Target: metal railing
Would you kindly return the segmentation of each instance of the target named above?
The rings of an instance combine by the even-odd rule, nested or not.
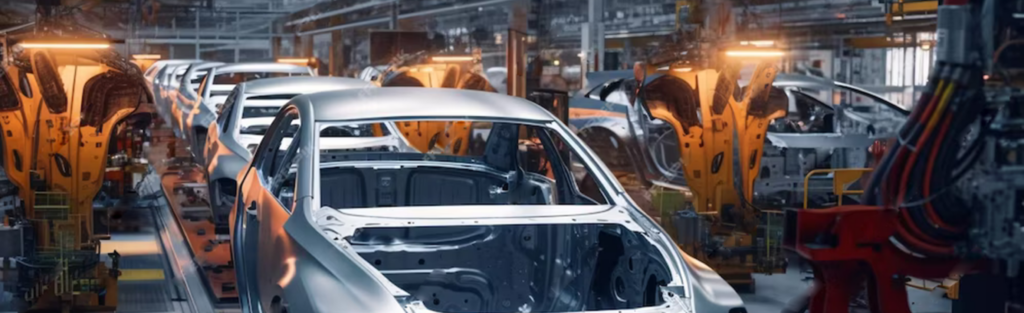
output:
[[[42,220],[48,220],[66,222],[70,220],[70,199],[66,192],[35,192],[35,196],[32,207],[34,212],[33,219]]]
[[[862,194],[865,190],[847,190],[846,186],[858,180],[865,173],[873,171],[873,168],[851,168],[849,169],[818,169],[810,171],[805,177],[804,182],[804,186],[803,209],[808,209],[809,201],[809,181],[812,176],[824,174],[832,174],[833,185],[832,192],[838,197],[838,201],[837,205],[842,205],[843,195]]]

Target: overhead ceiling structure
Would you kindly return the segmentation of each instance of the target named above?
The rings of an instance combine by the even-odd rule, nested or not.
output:
[[[587,12],[588,1],[572,0],[231,0],[62,0],[80,24],[105,33],[113,38],[126,39],[136,50],[143,46],[162,45],[197,45],[194,50],[211,51],[227,49],[270,49],[274,38],[293,38],[328,34],[337,31],[351,32],[345,40],[363,40],[368,29],[389,29],[395,7],[399,26],[407,30],[424,30],[443,34],[478,38],[491,37],[484,43],[499,48],[501,34],[508,28],[509,4],[516,2],[529,3],[535,15],[530,31],[546,49],[579,49],[582,24],[589,19]],[[721,1],[729,2],[738,37],[758,39],[775,38],[784,40],[788,48],[830,49],[840,47],[851,38],[889,38],[934,29],[936,21],[934,11],[937,1],[893,0],[874,1],[856,0],[704,0],[705,5],[714,5]],[[610,42],[629,41],[641,44],[655,43],[676,29],[678,0],[600,0],[605,3],[603,20],[605,37]],[[36,0],[7,0],[0,4],[0,33],[33,22]],[[621,43],[609,43],[609,47],[622,47]]]

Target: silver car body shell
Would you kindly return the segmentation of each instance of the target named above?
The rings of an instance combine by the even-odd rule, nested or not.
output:
[[[210,91],[214,89],[220,90],[225,89],[229,90],[233,89],[234,85],[216,85],[213,81],[216,75],[236,73],[266,72],[273,73],[283,73],[306,74],[310,76],[315,76],[315,72],[308,67],[293,64],[268,62],[266,63],[239,63],[226,65],[210,69],[207,80],[202,88],[204,92],[200,97],[199,105],[192,106],[188,112],[183,112],[181,129],[191,135],[197,127],[205,127],[216,120],[218,111],[216,106],[223,98],[210,96]],[[191,142],[194,157],[203,158],[202,146],[205,141],[200,138],[199,142]]]
[[[155,103],[158,111],[162,118],[169,121],[171,117],[171,104],[173,100],[170,96],[175,90],[170,90],[169,83],[170,79],[180,66],[186,66],[191,63],[200,62],[199,60],[168,60],[168,62],[160,65],[151,81],[150,81]]]
[[[317,125],[321,122],[340,123],[372,122],[382,120],[473,120],[507,121],[546,128],[558,133],[581,157],[581,162],[596,173],[594,178],[603,186],[610,205],[581,206],[483,206],[478,209],[471,207],[392,207],[380,209],[371,208],[359,210],[320,208],[320,166],[329,167],[330,163],[322,162],[318,153],[298,159],[293,211],[282,224],[286,239],[274,238],[273,242],[284,240],[288,250],[258,256],[261,262],[265,256],[294,255],[293,272],[286,284],[276,286],[288,300],[290,310],[306,312],[332,312],[342,308],[354,312],[431,312],[419,301],[401,303],[399,299],[407,299],[409,294],[388,281],[381,273],[359,256],[345,240],[330,240],[328,236],[349,234],[357,228],[368,228],[402,224],[432,225],[515,224],[616,224],[644,235],[671,268],[671,281],[660,291],[666,303],[653,307],[606,311],[623,313],[686,312],[725,313],[742,305],[742,300],[723,279],[705,265],[684,255],[662,229],[638,208],[612,174],[570,130],[547,111],[526,100],[490,93],[463,90],[395,87],[357,91],[336,91],[304,95],[292,99],[283,110],[297,110],[301,125]],[[250,168],[239,176],[239,203],[248,203],[249,198],[242,193],[253,194],[264,190],[254,169]],[[296,136],[302,136],[300,151],[318,151],[317,131],[312,127],[302,127]],[[268,212],[246,213],[239,207],[235,215],[257,214],[266,222]],[[245,269],[250,261],[243,257],[236,264]],[[244,280],[240,279],[240,293],[247,299]],[[445,106],[422,106],[423,99]],[[236,255],[243,253],[237,244],[232,244]],[[394,165],[410,166],[409,161]],[[262,305],[253,302],[254,309]]]
[[[183,75],[176,96],[175,105],[173,108],[173,117],[181,128],[179,130],[187,143],[189,139],[190,132],[186,132],[184,126],[186,117],[184,115],[201,102],[202,98],[198,93],[199,85],[201,82],[193,85],[192,80],[199,79],[212,69],[223,65],[226,63],[218,62],[203,62],[191,64]]]
[[[256,118],[242,119],[242,112],[246,105],[246,98],[250,96],[292,94],[300,94],[342,89],[375,88],[371,83],[351,78],[321,77],[281,77],[256,80],[240,84],[237,91],[241,93],[240,98],[235,102],[234,107],[224,119],[225,123],[231,126],[224,131],[216,121],[207,124],[209,130],[204,147],[203,153],[210,186],[210,195],[220,198],[213,184],[221,180],[230,180],[233,185],[237,180],[237,176],[251,159],[252,155],[247,148],[251,142],[258,144],[263,136],[240,134],[240,126],[246,126],[244,121],[248,120],[252,123],[269,125],[273,118]],[[288,100],[278,100],[278,107],[283,106]],[[394,135],[395,130],[391,129]]]
[[[635,125],[646,123],[659,123],[660,121],[644,121],[639,118],[645,112],[622,102],[603,101],[590,98],[592,94],[601,92],[603,88],[618,80],[633,78],[633,71],[605,71],[587,73],[587,84],[580,92],[570,99],[570,108],[587,108],[624,113],[626,117],[606,116],[596,116],[570,119],[570,125],[574,127],[573,131],[582,136],[587,132],[599,129],[611,133],[618,148],[632,160],[645,160],[640,162],[630,162],[640,177],[641,182],[656,182],[666,187],[676,189],[687,190],[685,181],[681,172],[674,172],[672,165],[656,158],[650,150],[657,145],[635,138],[644,138],[646,130]],[[769,131],[766,135],[769,143],[777,147],[799,148],[804,147],[815,147],[825,149],[869,146],[875,139],[864,134],[798,134],[776,133]],[[777,74],[772,86],[786,91],[791,112],[795,107],[795,102],[792,88],[809,88],[823,90],[844,89],[861,94],[894,110],[908,113],[905,109],[874,93],[852,85],[811,76],[787,74]],[[855,112],[845,112],[844,117],[860,123],[871,123],[873,120]],[[830,101],[818,101],[833,110],[838,108]],[[647,77],[647,83],[661,76],[656,74]]]

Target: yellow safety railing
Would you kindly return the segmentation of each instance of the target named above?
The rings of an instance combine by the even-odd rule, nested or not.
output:
[[[846,190],[847,185],[856,181],[865,173],[873,171],[873,168],[852,168],[848,169],[818,169],[810,171],[805,177],[804,184],[803,208],[808,209],[809,187],[809,181],[811,177],[815,175],[833,173],[833,192],[838,198],[838,205],[842,205],[843,195],[856,194],[862,194],[865,190]]]
[[[70,213],[70,200],[67,193],[63,192],[35,192],[32,208],[34,213],[32,217],[34,219],[41,220],[68,221]]]

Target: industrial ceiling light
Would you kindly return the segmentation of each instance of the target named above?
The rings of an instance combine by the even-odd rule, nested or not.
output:
[[[929,40],[926,40],[921,42],[920,47],[923,51],[929,51],[934,46],[933,42]]]
[[[438,62],[440,63],[447,62],[466,62],[473,61],[474,58],[471,56],[435,56],[430,59],[434,62]]]
[[[672,71],[677,72],[691,72],[692,70],[692,68],[690,67],[682,67],[678,68],[673,68]]]
[[[748,45],[758,47],[770,47],[775,45],[775,41],[773,40],[756,40],[752,41],[741,41],[740,44],[745,46]]]
[[[110,43],[106,41],[94,40],[89,41],[77,40],[27,40],[19,43],[19,45],[24,48],[47,49],[105,49],[110,48]]]
[[[162,58],[162,56],[158,54],[136,54],[132,56],[133,59],[140,60],[158,60]]]
[[[769,50],[766,49],[762,50],[729,50],[725,52],[726,56],[735,57],[780,57],[784,55],[784,52],[777,50]]]
[[[308,58],[280,58],[276,60],[279,63],[300,64],[304,65],[310,63],[310,59]]]

